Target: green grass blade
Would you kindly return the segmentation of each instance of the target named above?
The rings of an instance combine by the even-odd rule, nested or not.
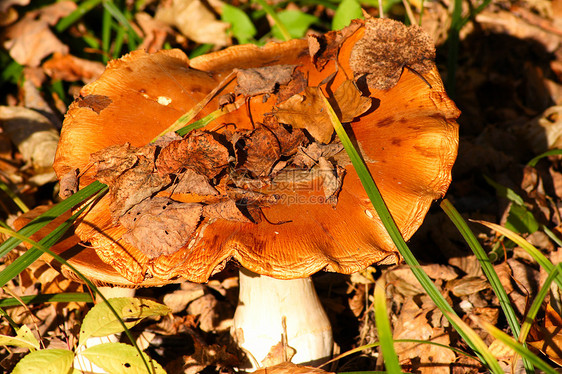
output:
[[[107,63],[110,55],[111,35],[112,24],[113,22],[111,14],[105,7],[102,18],[102,33],[101,37],[102,41],[101,48],[104,53],[102,57],[104,62]]]
[[[275,23],[278,27],[285,40],[286,41],[291,40],[291,36],[286,26],[280,19],[276,11],[264,0],[253,0],[257,3],[262,7],[269,16],[273,19]]]
[[[380,282],[375,283],[374,304],[375,319],[382,352],[387,372],[391,374],[396,374],[402,372],[396,352],[394,348],[394,342],[390,322],[387,315],[386,298],[385,290],[383,286]]]
[[[66,293],[48,294],[42,294],[27,296],[21,296],[20,298],[26,305],[47,303],[56,302],[63,302],[67,303],[72,302],[83,302],[90,303],[94,301],[90,293],[82,292],[64,292]],[[19,299],[13,298],[6,298],[4,299],[0,299],[0,308],[10,307],[22,305]]]
[[[318,89],[320,96],[324,101],[324,105],[330,116],[333,125],[338,136],[347,152],[365,190],[382,222],[391,238],[406,262],[420,283],[437,306],[449,320],[452,325],[471,348],[483,359],[493,372],[502,373],[497,360],[487,361],[485,357],[480,354],[475,343],[471,338],[456,322],[459,318],[426,273],[422,270],[419,263],[408,247],[401,235],[370,173],[338,119],[335,113],[320,89]],[[456,319],[451,318],[455,315]]]
[[[472,343],[475,344],[476,350],[480,355],[484,357],[485,362],[494,364],[490,368],[492,372],[497,373],[504,373],[500,366],[498,362],[491,352],[486,344],[472,328],[471,328],[455,314],[451,314],[447,317],[450,321],[454,321],[455,325],[458,325],[465,335],[469,336]],[[457,332],[461,332],[458,329]]]
[[[0,182],[0,189],[6,193],[14,203],[18,206],[21,211],[25,213],[25,212],[29,211],[29,209],[25,203],[20,199],[18,195],[11,190],[4,182]]]
[[[141,37],[137,33],[130,23],[130,22],[120,9],[112,1],[104,0],[103,3],[104,8],[108,11],[115,20],[129,33],[129,37],[133,39],[133,41],[140,41]]]
[[[549,274],[541,288],[535,297],[531,306],[528,311],[517,340],[521,343],[524,343],[526,340],[529,332],[537,314],[541,307],[550,289],[550,287],[554,279],[562,270],[562,263],[558,263],[555,267],[553,271]]]
[[[494,326],[481,320],[481,324],[485,330],[491,334],[494,337],[512,349],[517,353],[531,362],[540,370],[546,373],[551,374],[557,374],[557,371],[551,367],[528,349],[511,337]]]
[[[32,247],[16,259],[4,269],[0,273],[0,287],[2,287],[8,282],[19,274],[39,258],[44,252],[41,248],[50,247],[60,240],[68,230],[73,225],[74,221],[87,207],[85,206],[52,231],[46,236],[38,242],[39,246]],[[0,232],[11,236],[23,241],[27,241],[27,237],[21,234],[5,228],[0,228]]]
[[[446,198],[440,203],[441,207],[459,231],[467,243],[474,253],[480,264],[485,275],[490,283],[493,290],[498,298],[501,307],[506,317],[508,323],[515,336],[520,335],[520,325],[514,310],[509,299],[508,295],[486,253],[462,217],[450,202]],[[531,363],[523,358],[525,368],[528,373],[533,373],[534,369]]]
[[[545,256],[535,247],[523,238],[517,234],[510,230],[504,227],[490,222],[475,220],[474,222],[479,223],[505,236],[514,242],[519,246],[528,252],[539,264],[542,267],[546,270],[548,274],[552,273],[554,270],[554,266],[550,260]],[[558,273],[554,279],[558,286],[562,288],[562,274]]]
[[[550,156],[557,155],[562,155],[562,149],[553,149],[545,152],[537,156],[530,160],[527,164],[528,166],[535,167],[538,162],[543,158]]]
[[[80,19],[91,10],[100,4],[103,0],[87,0],[82,2],[81,2],[79,6],[71,13],[67,16],[61,19],[55,26],[55,30],[60,33],[66,30],[67,28]]]
[[[49,210],[32,221],[17,232],[25,237],[29,237],[40,229],[44,227],[55,218],[63,214],[70,209],[90,198],[97,193],[101,193],[107,189],[107,186],[97,181],[87,186],[65,200],[59,203]],[[22,242],[12,236],[0,245],[0,257],[4,256]]]

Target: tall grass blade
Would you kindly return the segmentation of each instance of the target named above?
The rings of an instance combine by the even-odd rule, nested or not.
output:
[[[275,23],[278,27],[285,40],[286,41],[291,40],[291,36],[286,26],[280,19],[278,16],[276,11],[264,0],[253,0],[257,3],[262,7],[269,16],[273,19]]]
[[[396,374],[402,372],[396,352],[394,348],[394,342],[390,322],[387,315],[386,296],[384,286],[379,282],[375,283],[374,304],[374,308],[376,324],[382,352],[387,372],[391,374]]]
[[[24,302],[26,305],[47,303],[54,302],[63,302],[67,303],[72,302],[81,302],[90,303],[94,301],[90,293],[82,292],[63,292],[65,293],[49,294],[42,294],[27,296],[21,296],[19,300],[15,298],[10,298],[0,299],[0,308],[10,307],[22,305],[21,304],[20,300]]]
[[[511,337],[491,324],[484,321],[480,321],[480,322],[484,329],[497,339],[514,350],[518,354],[532,362],[537,368],[545,373],[551,374],[555,374],[558,372],[551,367],[528,349]]]
[[[517,340],[521,343],[525,342],[529,333],[533,323],[547,295],[551,285],[554,279],[562,270],[562,263],[558,263],[555,267],[553,271],[549,274],[541,288],[535,297],[532,304],[528,311]]]
[[[97,180],[63,201],[57,204],[52,208],[35,219],[23,228],[18,231],[18,233],[26,237],[28,237],[35,233],[40,229],[44,227],[55,218],[63,214],[70,209],[90,198],[97,193],[103,193],[108,187]],[[4,256],[22,242],[13,236],[0,245],[0,257]]]
[[[368,169],[356,150],[334,111],[320,89],[318,88],[320,97],[324,100],[324,105],[330,116],[333,125],[337,134],[350,158],[355,169],[365,190],[377,212],[385,228],[396,246],[406,262],[410,267],[413,273],[436,305],[449,320],[451,324],[466,342],[479,356],[489,367],[494,372],[503,373],[496,359],[488,361],[489,357],[481,355],[476,344],[472,339],[472,335],[467,334],[456,321],[460,319],[442,295],[426,273],[422,270],[419,263],[406,244],[383,199]]]
[[[97,6],[105,0],[87,0],[82,2],[81,2],[75,10],[67,16],[63,18],[56,24],[55,29],[59,33],[64,31],[70,26],[76,22],[80,19],[91,10]]]
[[[550,260],[545,256],[535,247],[523,238],[517,234],[510,230],[500,225],[495,224],[490,222],[475,220],[474,222],[479,223],[505,236],[514,242],[519,246],[525,250],[538,262],[541,267],[543,267],[548,274],[552,273],[554,270],[554,266]],[[562,273],[557,273],[554,279],[558,286],[562,288]]]
[[[22,201],[20,197],[9,188],[4,182],[0,182],[0,189],[6,193],[10,198],[18,207],[22,212],[26,213],[29,209],[26,204]]]
[[[498,298],[501,307],[506,317],[508,323],[515,336],[520,335],[520,325],[514,310],[512,306],[506,291],[499,278],[486,253],[462,217],[450,202],[446,198],[440,203],[441,207],[459,231],[467,243],[474,253],[480,264],[485,275],[490,283],[493,290]],[[531,363],[524,359],[525,370],[529,373],[533,373],[534,369]]]

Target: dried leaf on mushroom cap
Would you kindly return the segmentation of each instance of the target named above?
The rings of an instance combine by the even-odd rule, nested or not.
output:
[[[311,167],[323,156],[331,164],[346,170],[335,208],[327,201],[322,176],[295,166],[295,148],[308,145],[297,140],[282,157],[286,165],[268,178],[236,174],[230,158],[224,172],[208,180],[220,195],[174,194],[172,189],[160,192],[178,202],[210,205],[221,201],[232,183],[249,195],[262,196],[257,211],[263,219],[258,223],[203,217],[187,244],[171,254],[151,257],[121,239],[128,230],[121,225],[114,226],[108,213],[109,198],[105,197],[90,210],[75,230],[82,239],[90,241],[100,258],[115,267],[122,276],[132,282],[163,282],[180,277],[203,283],[219,265],[231,257],[251,271],[284,279],[307,276],[321,269],[350,273],[374,263],[394,263],[399,256],[366,195],[355,171],[342,152],[329,156],[320,152]],[[82,96],[99,95],[109,98],[112,102],[98,113],[87,107],[72,105],[66,121],[55,167],[60,176],[72,168],[84,170],[89,154],[111,145],[128,142],[137,147],[145,145],[214,89],[234,68],[245,69],[283,64],[296,66],[291,77],[306,76],[309,87],[316,87],[328,76],[337,72],[330,84],[331,90],[349,84],[348,77],[362,76],[349,62],[355,47],[361,40],[366,52],[387,45],[366,35],[363,22],[357,27],[327,34],[326,40],[338,40],[336,48],[325,49],[328,54],[338,51],[318,70],[311,59],[308,43],[304,40],[268,44],[262,48],[251,46],[235,47],[188,61],[180,51],[161,51],[153,55],[137,52],[111,64],[101,78],[83,89]],[[410,238],[420,224],[432,200],[443,195],[450,182],[450,171],[456,155],[458,136],[456,121],[459,112],[447,97],[435,66],[424,57],[419,65],[429,64],[426,70],[401,69],[394,87],[383,90],[361,86],[361,100],[368,98],[371,106],[360,113],[351,113],[350,133],[379,188],[405,239]],[[248,106],[227,114],[203,130],[215,132],[216,139],[225,146],[226,130],[252,132],[260,122],[280,138],[266,119],[281,105],[275,92],[248,98]],[[200,114],[198,119],[219,107],[218,97],[212,99]],[[404,46],[409,40],[397,39],[390,32],[385,34],[391,44]],[[290,133],[304,132],[287,118],[287,126],[279,124]],[[396,27],[397,35],[404,35],[402,24],[384,24],[385,31]],[[333,129],[326,126],[326,146],[333,146]],[[225,84],[222,93],[234,92],[237,82]],[[95,177],[86,171],[80,181],[82,186]],[[423,39],[422,30],[413,29],[406,34]],[[324,53],[320,48],[313,56],[320,62]],[[370,24],[386,21],[368,19],[366,27],[377,28]],[[241,195],[231,199],[238,208]],[[329,98],[335,100],[331,91],[324,87]],[[307,89],[296,94],[306,97]],[[119,118],[120,128],[113,124]],[[72,145],[81,143],[80,149]]]

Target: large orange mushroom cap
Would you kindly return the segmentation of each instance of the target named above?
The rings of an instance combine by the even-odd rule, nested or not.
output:
[[[460,113],[445,92],[435,65],[426,55],[419,61],[390,61],[400,69],[395,81],[386,86],[357,67],[359,44],[377,48],[377,42],[368,34],[381,25],[426,38],[419,28],[409,29],[395,21],[370,19],[365,23],[355,22],[349,28],[309,40],[294,40],[283,43],[270,43],[261,48],[254,46],[238,46],[190,60],[179,50],[161,51],[151,55],[139,50],[109,64],[102,77],[82,89],[80,97],[71,106],[65,119],[54,167],[59,178],[75,169],[79,170],[81,188],[95,180],[95,169],[90,162],[90,155],[107,147],[127,143],[138,148],[146,145],[195,105],[200,102],[235,69],[245,69],[276,65],[295,65],[295,71],[305,76],[310,87],[320,86],[328,96],[350,78],[354,78],[364,95],[371,98],[371,108],[347,125],[348,133],[355,142],[404,238],[409,239],[421,224],[432,201],[444,195],[451,181],[451,169],[457,154],[458,127],[455,121]],[[122,284],[163,284],[176,279],[204,282],[230,258],[253,272],[283,279],[306,277],[322,269],[350,274],[372,264],[392,264],[401,259],[378,217],[345,153],[341,152],[331,158],[346,170],[336,204],[322,202],[321,177],[307,179],[305,186],[276,179],[258,192],[284,196],[279,202],[261,207],[264,218],[259,223],[203,218],[185,246],[168,255],[149,256],[123,239],[128,230],[112,219],[109,209],[110,197],[106,196],[92,206],[76,225],[75,233],[83,241],[91,244],[83,251],[93,251],[123,278]],[[248,98],[246,105],[219,118],[202,129],[218,133],[232,127],[222,124],[234,124],[236,130],[251,129],[276,110],[280,98],[277,92]],[[205,203],[205,196],[175,194],[170,197],[176,201]],[[196,117],[201,118],[220,107],[217,94]],[[399,49],[410,42],[385,35]],[[236,79],[222,88],[222,93],[235,92]],[[331,74],[335,74],[328,84],[323,83]],[[319,47],[311,47],[320,40]]]

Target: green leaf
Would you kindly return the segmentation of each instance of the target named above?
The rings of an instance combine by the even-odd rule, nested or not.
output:
[[[14,346],[26,348],[33,350],[36,350],[40,348],[40,344],[31,331],[26,325],[24,325],[18,329],[16,336],[12,336],[0,335],[0,346]]]
[[[343,0],[339,5],[334,15],[332,22],[332,30],[339,30],[349,25],[352,20],[355,19],[363,18],[363,15],[360,3],[356,0]]]
[[[285,26],[290,34],[291,38],[302,38],[306,33],[312,24],[318,22],[318,18],[312,15],[296,10],[286,10],[278,13],[278,17]],[[274,25],[272,29],[273,36],[278,39],[283,40],[284,36],[278,26]]]
[[[510,208],[505,227],[509,229],[518,233],[533,233],[539,229],[539,224],[536,220],[533,214],[524,206],[516,204],[512,204]]]
[[[74,355],[73,351],[62,349],[46,349],[32,352],[21,359],[12,372],[12,374],[66,374],[71,372]]]
[[[161,316],[170,313],[170,309],[166,306],[146,298],[114,298],[107,300],[117,313],[117,316],[112,312],[106,303],[98,303],[88,312],[83,321],[80,333],[79,343],[82,344],[90,337],[97,337],[119,333],[125,330],[117,317],[124,321],[128,329],[137,324],[144,318],[154,316]]]
[[[79,354],[109,373],[116,374],[134,374],[132,373],[146,374],[146,367],[138,351],[129,345],[121,343],[104,343],[86,349]],[[146,354],[142,353],[145,358],[149,363],[152,368],[152,372],[157,374],[166,373],[162,367],[155,361],[150,359]]]
[[[232,34],[238,41],[239,43],[243,44],[250,43],[257,33],[256,29],[248,15],[240,9],[231,5],[224,3],[222,9],[222,13],[221,17],[222,21],[229,23]]]

